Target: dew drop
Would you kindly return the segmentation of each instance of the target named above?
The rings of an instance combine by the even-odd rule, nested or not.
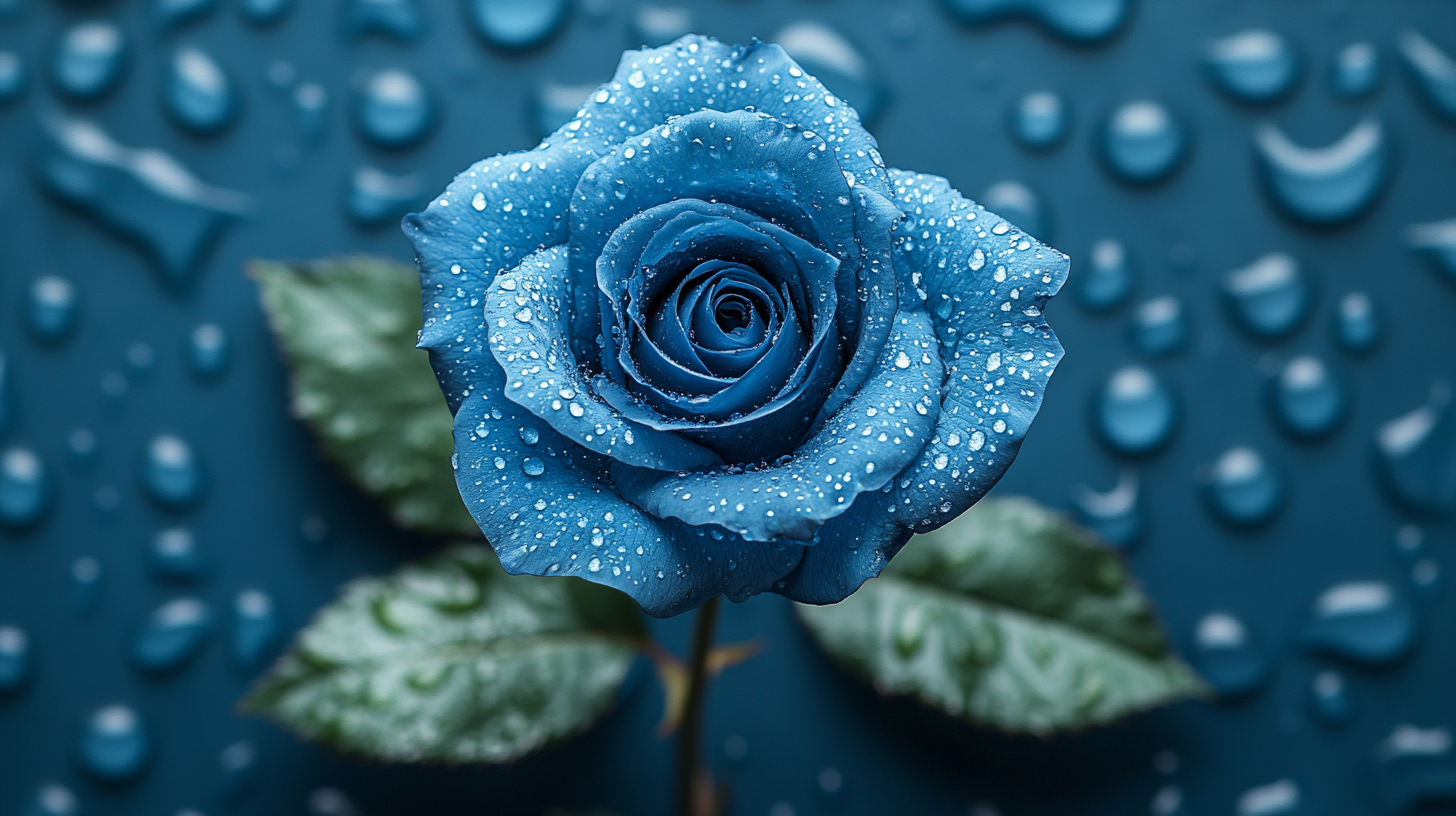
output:
[[[193,376],[201,382],[209,383],[217,381],[227,371],[231,358],[231,345],[226,331],[216,324],[210,323],[204,323],[196,325],[189,334],[187,350],[188,367]]]
[[[330,106],[330,94],[322,85],[314,82],[304,82],[294,88],[291,97],[295,119],[304,138],[313,143],[322,142],[328,129]]]
[[[80,557],[72,563],[70,571],[72,598],[73,603],[78,610],[84,613],[92,611],[100,603],[102,583],[104,572],[99,562],[92,557]]]
[[[425,24],[424,16],[415,0],[347,0],[344,11],[344,27],[352,36],[361,37],[371,34],[378,34],[403,42],[409,42],[417,38],[424,32]]]
[[[1169,388],[1153,372],[1141,367],[1127,367],[1114,372],[1097,394],[1093,410],[1097,430],[1104,442],[1116,452],[1131,456],[1146,455],[1165,445],[1171,437],[1178,420],[1178,404]]]
[[[18,100],[25,91],[28,84],[28,76],[23,58],[15,51],[0,49],[0,107],[6,106]]]
[[[1014,139],[1025,148],[1035,151],[1048,150],[1060,144],[1067,135],[1070,122],[1069,104],[1062,96],[1050,91],[1036,91],[1023,96],[1014,103],[1009,114],[1009,128]]]
[[[24,816],[79,816],[81,812],[80,801],[70,789],[58,784],[46,784],[36,792],[27,809],[22,812]]]
[[[1253,338],[1268,341],[1284,338],[1297,330],[1311,309],[1313,298],[1308,276],[1294,258],[1284,253],[1274,253],[1259,258],[1246,267],[1231,271],[1225,276],[1222,287],[1225,302],[1235,324]]]
[[[1100,240],[1092,246],[1087,270],[1077,277],[1076,292],[1080,301],[1087,310],[1096,313],[1109,311],[1122,304],[1132,291],[1135,278],[1125,246],[1119,241],[1110,238]]]
[[[354,110],[354,121],[359,132],[370,143],[383,148],[404,148],[419,142],[428,134],[435,122],[435,104],[423,85],[413,74],[401,69],[386,69],[371,74],[364,78],[357,92]]]
[[[172,510],[186,510],[195,505],[202,497],[204,490],[204,478],[198,457],[188,443],[176,435],[162,434],[153,438],[147,448],[142,470],[142,484],[148,496],[164,508]]]
[[[1279,816],[1296,812],[1300,803],[1300,792],[1297,784],[1286,778],[1271,783],[1252,788],[1244,792],[1237,801],[1235,811],[1238,816]]]
[[[89,21],[76,24],[64,33],[56,49],[52,65],[52,77],[60,92],[73,99],[83,101],[95,100],[105,95],[119,84],[125,65],[126,44],[122,31],[114,24],[104,21]]]
[[[1272,102],[1285,96],[1294,88],[1300,72],[1300,61],[1289,41],[1278,33],[1265,29],[1252,29],[1214,40],[1206,47],[1204,65],[1214,84],[1236,101],[1255,104]]]
[[[1366,212],[1374,203],[1387,178],[1390,161],[1383,127],[1377,119],[1368,116],[1330,145],[1309,149],[1293,142],[1275,125],[1266,122],[1255,128],[1254,141],[1265,191],[1277,209],[1298,221],[1313,225],[1332,225],[1347,222]]]
[[[26,315],[27,326],[33,337],[43,343],[53,345],[62,343],[72,335],[76,328],[79,316],[79,296],[75,287],[69,280],[56,276],[47,275],[35,279],[29,288]]]
[[[277,24],[286,16],[293,6],[293,0],[239,0],[240,10],[245,20],[250,24],[260,28],[270,27]]]
[[[1456,795],[1456,762],[1451,728],[1443,726],[1424,728],[1407,723],[1396,725],[1388,736],[1374,747],[1375,775],[1377,786],[1391,813],[1416,814],[1433,810],[1438,812],[1450,803]]]
[[[1131,0],[944,0],[943,5],[951,14],[968,23],[976,25],[991,23],[1007,17],[1021,17],[1034,21],[1053,35],[1075,42],[1090,43],[1106,40],[1116,34],[1130,13]]]
[[[1132,344],[1140,353],[1153,358],[1163,358],[1181,351],[1189,344],[1191,333],[1182,302],[1172,295],[1165,295],[1145,301],[1134,310],[1129,329]]]
[[[1300,441],[1313,441],[1325,438],[1334,432],[1346,415],[1348,404],[1347,388],[1318,357],[1301,355],[1289,360],[1269,384],[1268,397],[1270,407],[1277,423],[1287,433]]]
[[[1456,284],[1456,217],[1440,222],[1413,225],[1406,230],[1406,243],[1427,261],[1431,268],[1443,276],[1449,283]]]
[[[538,444],[540,437],[539,430],[533,426],[525,426],[520,431],[520,435],[522,442],[528,446],[534,446]]]
[[[1203,491],[1207,507],[1216,518],[1230,527],[1241,529],[1257,528],[1271,521],[1283,505],[1284,487],[1282,480],[1261,454],[1249,447],[1239,446],[1227,450],[1209,467],[1203,479]]]
[[[244,739],[228,744],[220,753],[218,759],[219,769],[222,775],[222,791],[225,798],[233,800],[240,799],[252,788],[256,781],[258,765],[258,750],[252,743]]]
[[[20,692],[28,682],[33,669],[33,660],[29,637],[23,629],[12,625],[0,625],[0,698],[11,696]]]
[[[1143,513],[1139,504],[1139,485],[1136,470],[1124,469],[1120,475],[1117,484],[1108,492],[1098,492],[1086,486],[1078,486],[1073,492],[1072,498],[1080,520],[1104,541],[1120,549],[1130,548],[1141,538],[1144,526]]]
[[[172,56],[164,83],[163,101],[167,112],[177,124],[184,129],[197,134],[210,135],[223,131],[235,120],[239,107],[234,83],[212,57],[199,48],[186,47],[179,50]]]
[[[1145,100],[1126,103],[1114,111],[1103,124],[1099,134],[1099,152],[1105,166],[1116,178],[1134,185],[1154,184],[1171,176],[1182,164],[1188,152],[1190,139],[1186,129],[1170,110],[1159,103]]]
[[[1253,639],[1242,621],[1227,612],[1214,612],[1206,615],[1198,622],[1194,637],[1193,661],[1204,679],[1220,698],[1233,699],[1250,695],[1261,687],[1267,679],[1269,671],[1267,659]]]
[[[1330,77],[1331,86],[1336,94],[1344,99],[1355,100],[1369,96],[1379,85],[1383,71],[1380,53],[1374,44],[1366,41],[1361,41],[1349,44],[1339,51],[1331,66]]]
[[[52,497],[49,478],[42,460],[29,448],[13,447],[0,454],[0,527],[12,530],[26,530],[40,523],[50,506]]]
[[[130,654],[132,661],[137,668],[150,674],[166,674],[180,669],[194,658],[206,643],[211,627],[211,613],[206,603],[194,598],[178,598],[157,608],[148,616],[132,640]]]
[[[1417,94],[1436,116],[1449,122],[1456,122],[1456,60],[1419,32],[1408,29],[1397,38],[1397,48],[1406,69],[1406,73]]]
[[[488,43],[497,47],[510,50],[530,48],[544,42],[560,29],[569,15],[570,7],[568,0],[469,0],[471,18],[478,34]]]
[[[1362,290],[1345,294],[1338,302],[1335,317],[1335,339],[1340,348],[1351,355],[1360,355],[1368,353],[1380,343],[1384,333],[1384,322],[1371,297]]]
[[[1450,407],[1451,393],[1447,384],[1439,383],[1433,388],[1426,404],[1382,424],[1376,431],[1377,470],[1383,484],[1391,496],[1399,505],[1419,513],[1444,515],[1456,512],[1456,423]]]
[[[838,32],[817,22],[801,21],[787,25],[772,38],[806,72],[818,79],[834,94],[843,100],[858,113],[863,123],[870,126],[877,119],[887,94],[880,72],[863,52]]]
[[[113,704],[98,709],[87,719],[77,745],[77,761],[84,772],[101,782],[117,784],[134,780],[144,770],[152,750],[150,736],[138,713],[132,707],[122,704]]]
[[[1352,582],[1335,585],[1323,592],[1315,602],[1312,616],[1303,628],[1302,639],[1307,647],[1317,652],[1366,666],[1386,666],[1401,660],[1415,646],[1417,629],[1415,610],[1388,585],[1378,582]]]
[[[982,193],[980,202],[984,207],[1005,219],[1017,228],[1041,241],[1049,241],[1052,221],[1050,214],[1037,194],[1024,184],[1014,181],[1005,181],[990,186]]]
[[[1339,672],[1327,670],[1314,674],[1309,687],[1309,710],[1312,717],[1319,723],[1329,726],[1338,726],[1346,724],[1351,719],[1352,707],[1344,677]]]
[[[522,470],[528,476],[534,477],[541,476],[545,471],[545,466],[544,461],[536,457],[525,457],[522,461]]]
[[[180,582],[196,582],[208,573],[208,562],[196,545],[195,537],[190,529],[183,527],[174,527],[162,530],[153,538],[149,556],[152,570],[163,579]]]
[[[231,641],[231,655],[234,665],[244,671],[251,671],[262,664],[278,641],[281,629],[275,604],[271,596],[258,589],[245,589],[234,596]]]
[[[173,29],[208,16],[216,10],[219,4],[217,0],[154,0],[152,6],[153,16],[161,29]]]
[[[351,175],[345,202],[346,213],[352,222],[363,228],[370,229],[397,224],[402,216],[416,208],[425,195],[425,188],[421,176],[417,174],[395,176],[369,166],[358,167]]]

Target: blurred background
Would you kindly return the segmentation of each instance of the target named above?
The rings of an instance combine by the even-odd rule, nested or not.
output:
[[[613,71],[621,50],[697,31],[730,41],[777,40],[866,116],[888,164],[933,174],[1073,256],[1073,278],[1046,314],[1068,351],[1020,457],[996,493],[1026,495],[1069,512],[1123,548],[1181,651],[1225,697],[1149,713],[1100,731],[1046,740],[991,735],[875,694],[822,657],[778,596],[725,608],[723,639],[763,638],[765,651],[712,686],[706,751],[734,788],[733,814],[1224,814],[1456,812],[1456,594],[1450,588],[1456,491],[1456,419],[1448,408],[1456,358],[1456,7],[1447,0],[699,0],[93,0],[0,0],[0,434],[0,522],[0,814],[418,814],[667,813],[672,743],[653,736],[662,694],[642,664],[609,717],[591,733],[504,769],[387,767],[344,759],[235,712],[235,703],[280,646],[350,577],[384,571],[437,545],[399,532],[322,458],[312,437],[288,415],[286,375],[243,266],[250,258],[307,259],[357,251],[410,259],[396,222],[476,159],[533,146]],[[160,679],[137,670],[127,651],[148,614],[180,596],[201,599],[221,622],[194,663]],[[129,787],[99,785],[84,775],[86,733],[144,728],[153,753],[145,774]],[[1321,636],[1321,617],[1342,607],[1363,613],[1363,629]],[[171,512],[143,492],[193,489],[201,502]],[[686,619],[652,624],[672,648],[686,643]],[[22,531],[27,501],[45,492],[50,513]],[[260,633],[261,652],[234,659],[240,631]]]

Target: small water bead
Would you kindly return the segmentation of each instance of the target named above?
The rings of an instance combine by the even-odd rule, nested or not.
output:
[[[80,557],[72,563],[70,571],[72,601],[75,607],[83,613],[92,611],[99,605],[104,574],[101,564],[93,557]]]
[[[1431,267],[1452,283],[1456,285],[1456,218],[1438,222],[1413,225],[1406,230],[1406,244],[1427,260]]]
[[[1069,103],[1060,95],[1050,91],[1039,91],[1025,94],[1013,104],[1009,116],[1010,132],[1017,142],[1027,149],[1037,151],[1048,150],[1060,144],[1069,132],[1070,118]]]
[[[1450,388],[1443,382],[1432,387],[1427,403],[1383,424],[1376,431],[1377,470],[1383,484],[1399,505],[1419,513],[1446,515],[1456,512],[1456,418],[1452,417]]]
[[[222,774],[222,791],[224,798],[232,800],[241,799],[256,783],[258,764],[258,750],[252,743],[242,739],[228,745],[220,752],[218,760],[220,770]]]
[[[248,23],[257,27],[267,27],[278,24],[292,8],[294,0],[239,0],[239,6],[241,14]]]
[[[47,344],[60,344],[73,334],[79,321],[79,296],[75,286],[67,279],[51,275],[36,278],[29,287],[26,315],[27,328],[37,340]]]
[[[61,785],[51,783],[41,787],[25,809],[21,812],[22,816],[79,816],[81,812],[80,801],[72,791]]]
[[[435,104],[423,85],[412,73],[399,69],[387,69],[372,73],[363,80],[357,92],[354,111],[354,121],[360,133],[367,141],[384,148],[403,148],[413,145],[425,137],[435,123]]]
[[[1110,311],[1123,303],[1132,291],[1135,277],[1126,248],[1120,241],[1110,238],[1100,240],[1092,246],[1088,268],[1078,276],[1076,292],[1082,305],[1089,311],[1096,313]]]
[[[370,229],[397,223],[407,213],[415,209],[426,193],[422,177],[418,174],[395,176],[371,167],[364,166],[359,168],[351,175],[345,202],[346,212],[351,221],[363,228]]]
[[[1327,726],[1340,726],[1349,722],[1352,714],[1352,707],[1345,680],[1340,673],[1328,670],[1319,672],[1312,678],[1309,689],[1309,710],[1314,719]]]
[[[166,509],[175,510],[186,510],[193,506],[201,499],[205,485],[200,461],[191,446],[184,440],[174,435],[162,434],[153,438],[147,447],[142,473],[142,484],[147,494],[157,503]]]
[[[1237,101],[1256,104],[1273,102],[1287,95],[1295,85],[1300,73],[1300,59],[1287,39],[1274,31],[1263,29],[1251,29],[1211,41],[1205,50],[1204,65],[1210,77],[1218,88]]]
[[[1407,723],[1396,725],[1388,736],[1374,747],[1376,785],[1392,814],[1439,813],[1448,809],[1451,802],[1456,800],[1456,753],[1453,749],[1453,736],[1450,727],[1425,728]]]
[[[1456,60],[1430,40],[1415,30],[1407,30],[1397,37],[1397,48],[1411,83],[1428,108],[1439,117],[1449,122],[1456,122]]]
[[[642,5],[635,10],[631,19],[633,33],[641,45],[650,48],[664,46],[691,32],[695,26],[692,9],[680,6]]]
[[[1259,689],[1269,677],[1269,664],[1262,651],[1254,642],[1242,621],[1227,612],[1214,612],[1204,616],[1198,623],[1195,632],[1192,659],[1204,679],[1220,698],[1231,699],[1248,695]]]
[[[534,477],[542,475],[545,471],[545,464],[541,459],[534,457],[526,457],[522,459],[521,467],[524,473],[528,476]]]
[[[971,24],[984,24],[1012,16],[1023,17],[1034,21],[1056,36],[1079,43],[1092,43],[1105,40],[1116,34],[1130,14],[1132,0],[942,0],[942,5],[953,15]]]
[[[1301,355],[1290,359],[1269,383],[1268,398],[1273,415],[1281,428],[1295,438],[1304,441],[1313,441],[1325,438],[1337,428],[1346,415],[1348,406],[1348,390],[1323,361],[1311,355]]]
[[[403,42],[409,42],[419,37],[425,29],[424,15],[415,0],[347,0],[344,13],[344,27],[352,36],[361,37],[370,34],[379,34]]]
[[[1377,119],[1367,117],[1333,143],[1320,148],[1307,148],[1293,142],[1276,125],[1265,123],[1255,128],[1254,141],[1264,189],[1278,209],[1295,220],[1315,226],[1337,225],[1357,218],[1373,205],[1386,181],[1390,164],[1389,149],[1383,127]]]
[[[301,132],[307,140],[315,143],[322,142],[327,132],[330,107],[330,97],[327,91],[322,85],[312,82],[304,82],[295,87],[292,94],[292,102],[296,120]]]
[[[1417,623],[1414,609],[1389,586],[1379,582],[1351,582],[1334,586],[1322,593],[1315,602],[1313,615],[1303,628],[1302,640],[1312,650],[1366,666],[1385,666],[1399,661],[1409,653],[1416,643]]]
[[[50,507],[52,499],[50,482],[44,463],[32,450],[22,447],[13,447],[0,454],[0,528],[16,531],[25,530],[35,526],[43,519]]]
[[[233,610],[231,652],[234,664],[245,672],[254,669],[262,664],[278,641],[281,627],[275,603],[270,595],[258,589],[247,589],[238,593],[234,600]]]
[[[118,84],[124,71],[126,46],[124,36],[116,25],[105,21],[89,21],[76,24],[64,33],[56,49],[52,65],[52,77],[59,90],[68,97],[80,101],[90,101],[105,95]]]
[[[1143,515],[1139,502],[1139,485],[1136,471],[1124,468],[1117,483],[1110,491],[1102,493],[1085,486],[1078,486],[1073,492],[1072,498],[1078,512],[1079,520],[1110,545],[1122,549],[1130,548],[1142,537],[1144,526]]]
[[[559,30],[568,18],[571,8],[569,0],[469,0],[469,8],[476,31],[488,44],[508,50],[526,49],[543,43]]]
[[[1351,355],[1366,354],[1378,346],[1384,334],[1384,321],[1372,298],[1364,291],[1354,291],[1342,296],[1336,306],[1334,338],[1340,348]]]
[[[565,84],[548,81],[540,86],[530,100],[528,116],[535,125],[538,138],[544,138],[572,120],[590,95],[600,87],[600,83],[574,84]]]
[[[1285,253],[1271,253],[1256,260],[1246,267],[1231,271],[1223,278],[1222,291],[1228,311],[1236,324],[1254,339],[1269,341],[1284,338],[1299,328],[1312,307],[1313,297],[1308,276],[1295,259]]]
[[[1239,529],[1253,529],[1269,523],[1283,506],[1285,490],[1283,481],[1260,453],[1250,447],[1240,446],[1229,449],[1201,474],[1202,487],[1207,506],[1213,515],[1228,526]]]
[[[310,792],[307,803],[308,813],[312,816],[363,816],[363,811],[341,790],[329,787],[319,787]]]
[[[1154,373],[1145,368],[1135,366],[1123,368],[1115,372],[1096,395],[1093,411],[1096,428],[1101,438],[1116,452],[1131,456],[1146,455],[1164,446],[1171,437],[1176,427],[1179,413],[1178,404],[1171,391]]]
[[[152,14],[158,25],[164,29],[172,29],[203,18],[213,13],[219,5],[219,0],[154,0],[152,7]]]
[[[214,382],[221,378],[229,366],[231,359],[231,345],[228,335],[224,329],[214,323],[204,323],[196,325],[188,335],[187,356],[188,368],[195,378],[206,383]]]
[[[1244,792],[1238,799],[1235,809],[1236,816],[1280,816],[1293,813],[1299,809],[1301,795],[1298,785],[1291,780],[1281,779],[1274,782],[1252,788]]]
[[[538,444],[540,439],[540,434],[538,429],[533,426],[527,426],[520,429],[520,437],[523,443],[529,446],[534,446]]]
[[[19,99],[26,89],[28,77],[24,62],[20,55],[10,50],[0,50],[0,107],[5,106]]]
[[[1365,40],[1349,44],[1339,51],[1331,67],[1330,76],[1331,86],[1337,95],[1348,100],[1356,100],[1370,95],[1379,84],[1383,71],[1382,61],[1377,46]]]
[[[1182,302],[1174,296],[1166,295],[1145,301],[1139,305],[1133,313],[1130,329],[1130,340],[1137,350],[1148,357],[1161,358],[1170,356],[1185,349],[1191,338],[1191,332]]]
[[[25,686],[31,675],[33,666],[33,660],[29,637],[23,629],[12,625],[0,625],[0,698],[16,694]]]
[[[151,567],[158,576],[168,580],[184,582],[196,582],[207,574],[209,565],[207,560],[198,548],[192,531],[184,527],[174,527],[162,530],[153,538],[149,555]]]
[[[122,704],[112,704],[99,709],[88,718],[78,741],[77,760],[83,771],[100,782],[118,784],[133,780],[143,771],[150,757],[152,748],[150,735],[139,714],[132,707]]]
[[[206,603],[194,598],[180,598],[162,605],[150,614],[138,631],[131,644],[130,655],[133,663],[142,671],[153,674],[162,674],[176,671],[192,660],[205,645],[211,629],[211,613]]]
[[[772,38],[804,71],[818,79],[832,92],[854,109],[866,126],[874,123],[881,111],[887,94],[880,72],[865,54],[838,32],[817,22],[803,21],[787,25]]]
[[[1184,125],[1163,104],[1145,100],[1126,103],[1114,111],[1101,127],[1098,144],[1100,155],[1106,167],[1115,177],[1135,185],[1153,184],[1168,178],[1180,167],[1189,151],[1190,138]]]
[[[1051,214],[1038,195],[1024,184],[1014,181],[1004,181],[990,186],[981,194],[980,204],[1005,219],[1018,229],[1042,241],[1050,240],[1052,224]]]
[[[186,130],[199,135],[212,135],[223,131],[235,120],[238,109],[237,93],[233,82],[213,58],[203,50],[195,47],[184,47],[173,53],[164,83],[165,90],[163,98],[166,111],[177,124]]]

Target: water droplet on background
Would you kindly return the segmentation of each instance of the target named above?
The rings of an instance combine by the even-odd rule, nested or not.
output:
[[[1417,93],[1431,111],[1439,117],[1450,122],[1456,122],[1456,60],[1430,40],[1414,30],[1406,30],[1397,39],[1398,51],[1406,68],[1406,74]]]
[[[28,82],[28,76],[22,57],[15,51],[0,49],[0,107],[5,106],[19,99],[26,89]]]
[[[1309,711],[1316,721],[1328,726],[1340,726],[1348,723],[1352,715],[1352,706],[1344,677],[1337,672],[1325,670],[1313,676],[1309,689]]]
[[[1131,293],[1135,281],[1135,277],[1126,248],[1120,241],[1108,238],[1100,240],[1092,246],[1089,261],[1084,270],[1074,266],[1076,278],[1076,293],[1086,310],[1096,313],[1109,311],[1122,304]]]
[[[1051,214],[1037,194],[1024,184],[1014,181],[1004,181],[992,185],[984,190],[979,201],[982,206],[1005,219],[1017,228],[1041,241],[1048,241],[1052,227]]]
[[[82,613],[92,612],[100,603],[103,576],[104,572],[99,562],[93,557],[80,557],[73,562],[70,569],[71,592],[73,605]]]
[[[1236,325],[1255,339],[1269,341],[1284,338],[1297,330],[1311,309],[1313,299],[1308,276],[1294,258],[1284,253],[1272,253],[1257,259],[1246,267],[1228,272],[1222,286],[1225,302]]]
[[[1179,413],[1177,402],[1169,388],[1151,371],[1140,367],[1126,367],[1115,372],[1097,394],[1094,409],[1095,424],[1100,437],[1116,452],[1131,456],[1146,455],[1160,448],[1167,443],[1176,427]]]
[[[33,660],[30,640],[25,630],[13,625],[0,625],[0,699],[17,694],[27,683],[33,671]]]
[[[1445,277],[1449,283],[1456,284],[1456,218],[1439,222],[1413,225],[1407,229],[1406,236],[1407,244],[1429,262],[1430,266]]]
[[[300,131],[307,140],[314,143],[319,143],[323,141],[328,129],[330,106],[330,97],[327,90],[322,85],[312,82],[300,83],[293,91],[292,96],[293,109]]]
[[[538,137],[543,139],[574,118],[582,105],[592,93],[600,87],[600,83],[593,83],[577,85],[562,84],[548,81],[540,86],[530,100],[528,115],[536,128]]]
[[[1269,675],[1269,665],[1262,651],[1255,643],[1243,622],[1231,614],[1223,612],[1213,612],[1201,618],[1195,631],[1192,660],[1204,679],[1220,698],[1234,699],[1251,694],[1263,686]]]
[[[1301,61],[1289,41],[1278,33],[1265,29],[1251,29],[1211,41],[1205,50],[1204,65],[1214,84],[1236,101],[1255,104],[1271,103],[1287,95],[1299,79]]]
[[[1065,98],[1051,91],[1038,91],[1024,95],[1014,103],[1010,110],[1009,121],[1010,132],[1019,144],[1030,150],[1048,150],[1060,144],[1069,131],[1070,119],[1069,105]]]
[[[1269,523],[1283,506],[1285,493],[1283,481],[1260,453],[1249,447],[1239,446],[1225,452],[1211,465],[1201,479],[1206,504],[1213,515],[1228,526],[1238,529],[1253,529]]]
[[[1142,536],[1144,526],[1143,515],[1139,501],[1139,485],[1136,470],[1124,469],[1120,474],[1118,482],[1110,491],[1102,493],[1085,486],[1079,486],[1073,490],[1072,499],[1078,513],[1079,520],[1094,532],[1104,541],[1117,548],[1126,549],[1134,545]]]
[[[770,40],[779,44],[789,56],[808,73],[821,81],[827,89],[854,108],[866,126],[873,124],[882,109],[887,93],[879,71],[865,54],[835,30],[812,21],[800,21],[784,27]]]
[[[1182,302],[1174,296],[1166,295],[1144,301],[1134,310],[1129,328],[1131,342],[1134,348],[1148,357],[1161,358],[1170,356],[1185,349],[1191,338],[1191,331]]]
[[[125,68],[126,45],[123,33],[116,25],[106,21],[88,21],[75,24],[63,34],[56,48],[52,64],[52,77],[59,91],[76,101],[90,101],[104,96],[119,84]]]
[[[1376,433],[1377,468],[1381,481],[1393,499],[1401,506],[1419,513],[1445,515],[1456,512],[1456,418],[1452,417],[1450,388],[1444,383],[1436,383],[1425,405],[1388,421],[1378,427]]]
[[[1370,667],[1387,666],[1404,658],[1416,644],[1417,623],[1414,609],[1386,584],[1377,582],[1352,582],[1333,586],[1321,594],[1315,602],[1313,615],[1303,628],[1302,637],[1305,645],[1317,652]]]
[[[424,15],[415,0],[348,0],[344,12],[344,27],[352,36],[361,37],[371,34],[379,34],[404,43],[418,38],[424,31],[425,25]]]
[[[694,26],[693,14],[690,8],[678,6],[642,5],[635,10],[631,19],[632,31],[639,44],[648,47],[658,47],[666,45],[691,32]]]
[[[1099,153],[1105,166],[1115,177],[1132,184],[1149,185],[1169,178],[1183,163],[1189,151],[1190,137],[1185,128],[1170,110],[1159,103],[1150,101],[1133,101],[1118,107],[1100,127],[1098,141]]]
[[[80,816],[81,812],[80,801],[72,791],[61,785],[52,783],[44,785],[37,791],[26,809],[21,812],[22,816]]]
[[[236,800],[241,798],[256,784],[258,764],[258,751],[254,744],[243,739],[229,744],[220,752],[218,760],[220,770],[222,774],[222,793],[225,799]]]
[[[401,69],[386,69],[369,74],[358,87],[354,109],[354,120],[360,134],[369,142],[382,148],[404,148],[418,143],[429,133],[435,122],[435,104],[426,89],[414,75]]]
[[[197,547],[195,537],[190,529],[182,527],[163,529],[153,538],[149,555],[152,570],[163,579],[182,582],[196,582],[207,574],[209,566],[207,560]]]
[[[1340,348],[1349,354],[1360,355],[1368,353],[1380,343],[1384,333],[1384,321],[1372,298],[1362,290],[1345,294],[1337,303],[1335,319],[1335,339]]]
[[[250,24],[256,27],[267,27],[278,24],[292,8],[293,0],[239,0],[239,7],[243,17]]]
[[[225,130],[235,119],[239,108],[234,83],[212,57],[197,47],[184,47],[175,52],[170,61],[165,83],[164,101],[167,112],[177,124],[186,130],[199,135],[213,135]]]
[[[1456,797],[1456,758],[1451,728],[1443,726],[1424,728],[1406,723],[1396,725],[1388,736],[1375,746],[1374,754],[1376,783],[1382,797],[1394,813],[1412,814],[1436,812],[1446,809]]]
[[[274,601],[267,593],[254,589],[247,589],[238,593],[233,604],[232,658],[236,667],[249,672],[262,664],[278,641],[281,629]]]
[[[488,43],[497,47],[512,50],[529,48],[545,42],[563,26],[571,10],[568,0],[469,0],[469,7],[476,32]]]
[[[205,486],[201,465],[195,452],[187,442],[175,435],[163,434],[153,438],[147,447],[142,473],[142,484],[148,496],[165,509],[174,510],[185,510],[191,508],[201,499]]]
[[[88,718],[80,736],[77,747],[77,760],[83,771],[100,782],[118,784],[133,780],[144,770],[151,753],[151,741],[148,730],[135,710],[128,705],[114,704],[99,709]]]
[[[1313,441],[1325,438],[1335,431],[1347,413],[1348,401],[1348,390],[1323,361],[1311,355],[1301,355],[1290,359],[1270,382],[1268,388],[1268,399],[1272,413],[1278,425],[1291,436],[1302,441]]]
[[[95,433],[86,428],[76,428],[67,435],[67,448],[75,462],[82,465],[88,465],[94,462],[98,454],[99,446]]]
[[[1337,95],[1348,100],[1361,99],[1371,94],[1379,84],[1383,72],[1380,54],[1376,46],[1370,42],[1358,41],[1345,47],[1339,51],[1331,67],[1330,78],[1331,86]]]
[[[152,15],[159,27],[165,29],[172,29],[203,18],[212,14],[219,7],[219,0],[155,0],[152,4]]]
[[[1106,40],[1118,32],[1129,15],[1132,5],[1130,0],[944,0],[942,6],[959,19],[972,24],[986,24],[1010,17],[1021,17],[1035,21],[1051,34],[1074,42],[1091,43]]]
[[[1300,791],[1297,784],[1286,778],[1274,782],[1249,789],[1239,797],[1235,809],[1237,816],[1280,816],[1296,812],[1300,803]]]
[[[214,382],[221,378],[229,366],[231,359],[231,345],[226,331],[216,324],[210,323],[203,323],[196,325],[189,334],[187,349],[187,359],[189,370],[197,380],[207,383]]]
[[[77,326],[79,315],[79,296],[75,286],[67,279],[51,275],[36,278],[29,287],[26,315],[27,326],[33,337],[45,344],[60,344],[71,336]]]
[[[194,598],[180,598],[161,605],[147,617],[132,641],[130,652],[132,662],[142,671],[152,674],[164,674],[178,670],[191,661],[206,644],[211,627],[211,613],[206,603]]]
[[[33,451],[22,447],[12,447],[0,455],[0,528],[16,531],[29,529],[40,523],[49,510],[52,500],[50,483],[44,463]]]
[[[341,790],[329,787],[321,787],[313,790],[309,795],[307,804],[309,815],[314,816],[363,816],[362,810]]]
[[[374,228],[397,223],[406,214],[414,210],[424,197],[425,190],[422,178],[419,174],[395,176],[365,165],[355,170],[350,179],[345,202],[346,214],[356,224],[365,228]]]
[[[1254,141],[1264,189],[1278,210],[1298,221],[1315,226],[1335,225],[1349,221],[1365,213],[1375,202],[1387,178],[1390,159],[1383,127],[1375,118],[1365,118],[1333,143],[1321,148],[1307,148],[1292,142],[1276,125],[1265,123],[1255,127]]]

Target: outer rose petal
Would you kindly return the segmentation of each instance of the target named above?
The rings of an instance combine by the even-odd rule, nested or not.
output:
[[[1045,386],[1064,351],[1041,313],[1047,301],[1066,281],[1070,260],[1059,251],[1043,245],[979,205],[962,197],[943,178],[893,170],[899,204],[909,217],[897,250],[897,268],[924,297],[939,339],[948,374],[934,436],[911,467],[896,478],[897,516],[917,532],[936,529],[965,511],[998,481],[1012,461],[1042,402]]]
[[[898,521],[892,493],[877,491],[859,497],[848,512],[826,523],[798,566],[772,590],[801,603],[824,604],[837,603],[856,591],[865,581],[876,576],[910,538],[912,532]]]

